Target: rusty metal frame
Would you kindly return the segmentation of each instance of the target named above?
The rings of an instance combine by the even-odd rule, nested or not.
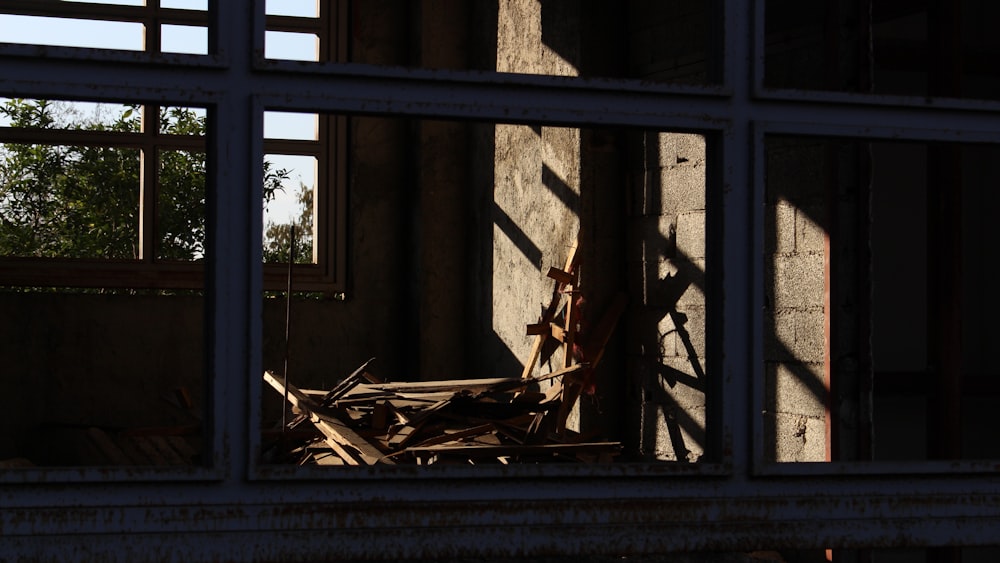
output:
[[[474,557],[613,556],[692,551],[969,545],[992,545],[1000,535],[1000,478],[997,465],[982,468],[893,465],[881,472],[832,464],[815,471],[793,463],[776,475],[759,460],[759,414],[762,280],[760,142],[765,131],[1000,142],[1000,115],[994,102],[930,102],[847,95],[773,93],[761,91],[763,1],[723,0],[724,86],[678,88],[634,82],[378,68],[359,65],[301,65],[263,60],[263,0],[253,0],[253,21],[246,26],[247,0],[214,0],[210,6],[212,55],[174,57],[63,48],[42,49],[0,44],[0,96],[133,99],[208,107],[209,249],[228,249],[211,253],[208,275],[211,465],[198,481],[146,471],[61,470],[20,477],[5,469],[0,487],[0,553],[31,560],[300,561],[335,558],[395,560]],[[582,126],[601,124],[711,132],[717,139],[720,157],[715,166],[720,213],[711,219],[722,303],[713,313],[721,355],[711,359],[720,378],[724,471],[665,476],[650,468],[626,466],[568,476],[543,466],[516,475],[454,474],[420,470],[390,476],[376,471],[260,481],[253,473],[253,410],[260,373],[259,244],[244,234],[258,230],[252,197],[242,188],[254,184],[256,167],[220,166],[223,162],[253,162],[263,153],[261,113],[266,106],[336,112],[546,123]]]

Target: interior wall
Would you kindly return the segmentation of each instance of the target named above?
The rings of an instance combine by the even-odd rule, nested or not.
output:
[[[707,432],[708,377],[712,377],[706,361],[706,243],[706,177],[707,151],[706,140],[702,135],[652,132],[636,137],[636,153],[633,159],[632,205],[629,211],[628,276],[631,303],[626,346],[631,377],[630,412],[635,414],[640,456],[650,459],[696,462],[706,454]]]
[[[353,116],[348,123],[348,286],[344,300],[299,296],[292,301],[288,368],[289,380],[299,388],[328,388],[373,357],[371,372],[392,380],[414,380],[420,377],[417,287],[420,277],[418,212],[420,179],[414,173],[419,152],[414,150],[416,140],[413,125],[409,120]],[[405,66],[410,60],[414,31],[409,10],[390,0],[353,2],[351,56],[353,62]],[[285,354],[285,300],[282,296],[264,300],[264,368],[283,374]],[[265,385],[263,391],[265,425],[280,415],[282,397]]]
[[[703,459],[707,450],[710,365],[706,363],[705,338],[706,205],[708,147],[705,136],[684,133],[646,132],[630,135],[627,273],[630,301],[626,346],[628,375],[627,396],[628,428],[638,455],[645,459],[694,462]],[[625,75],[635,79],[701,83],[712,80],[709,36],[710,6],[704,3],[639,0],[628,3],[624,25],[627,49]]]
[[[4,391],[0,396],[0,459],[24,458],[39,466],[79,462],[76,435],[94,426],[111,432],[144,428],[174,428],[173,432],[199,434],[205,403],[203,301],[200,297],[63,293],[41,290],[33,292],[0,292],[0,338],[4,343],[4,366],[0,379]]]
[[[823,141],[792,141],[767,142],[765,214],[765,337],[764,348],[766,401],[765,428],[769,458],[778,461],[822,461],[826,459],[826,394],[824,386],[825,351],[825,250],[827,185],[825,181],[827,153]]]
[[[542,306],[551,299],[553,282],[545,276],[549,267],[563,268],[571,248],[577,245],[580,228],[581,162],[580,129],[499,124],[495,126],[491,222],[492,285],[489,308],[492,312],[491,329],[501,348],[493,353],[503,358],[507,376],[518,376],[530,352],[533,338],[525,334],[525,325],[537,321]],[[580,21],[578,3],[544,3],[533,0],[513,0],[500,3],[498,13],[496,55],[498,71],[574,76],[578,74]],[[562,368],[562,356],[556,356],[554,366]],[[558,26],[542,27],[546,21],[558,22]],[[560,10],[560,18],[553,17],[552,9]]]

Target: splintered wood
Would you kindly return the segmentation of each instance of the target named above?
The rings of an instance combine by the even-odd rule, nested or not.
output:
[[[268,370],[263,379],[292,406],[295,417],[264,437],[265,455],[269,462],[320,465],[431,464],[504,464],[550,462],[603,463],[612,461],[620,450],[619,442],[591,441],[566,427],[567,416],[582,393],[592,392],[594,368],[626,303],[619,295],[592,330],[584,330],[582,297],[575,287],[576,248],[572,248],[563,270],[552,268],[547,276],[555,281],[552,299],[538,322],[527,326],[527,334],[536,336],[521,377],[385,383],[367,370],[371,359],[329,390],[301,390]],[[564,350],[562,366],[549,373],[534,375],[535,367],[547,358],[542,356],[546,343],[554,339]]]
[[[323,402],[329,391],[303,390],[287,384],[288,397],[298,417],[290,422],[272,445],[286,444],[285,462],[302,464],[345,465],[463,463],[469,464],[538,462],[542,461],[607,462],[620,451],[618,442],[588,442],[573,434],[565,433],[557,438],[552,431],[560,402],[540,393],[527,390],[532,384],[572,374],[585,366],[578,364],[543,376],[397,383],[363,383],[357,380],[335,400]],[[266,371],[263,378],[274,390],[284,396],[286,388],[282,378]]]

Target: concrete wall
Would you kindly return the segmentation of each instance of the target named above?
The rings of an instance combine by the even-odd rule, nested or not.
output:
[[[0,292],[0,340],[3,344],[4,369],[0,376],[0,459],[26,458],[37,464],[54,465],[77,462],[78,436],[91,426],[113,429],[152,427],[186,427],[198,424],[204,415],[203,301],[200,297],[75,294],[43,292]],[[190,410],[178,400],[177,389],[187,391],[195,405]]]
[[[511,372],[505,375],[520,375],[520,367],[528,359],[534,338],[525,334],[525,324],[537,321],[542,309],[551,300],[553,281],[545,276],[549,267],[563,268],[569,251],[579,243],[581,202],[581,133],[579,129],[539,126],[497,124],[494,133],[492,239],[491,329],[502,347],[493,353],[516,358],[517,364],[506,363]],[[496,55],[497,71],[574,76],[578,74],[580,17],[575,1],[557,5],[529,0],[499,2]],[[561,368],[564,364],[560,351],[542,371]],[[559,21],[559,26],[543,28],[543,21]],[[579,423],[574,414],[568,426],[579,429]],[[560,9],[562,18],[552,19],[552,9]]]

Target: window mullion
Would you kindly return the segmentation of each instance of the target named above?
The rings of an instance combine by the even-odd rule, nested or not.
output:
[[[158,149],[155,139],[160,126],[159,119],[159,106],[148,104],[143,106],[141,155],[140,160],[140,196],[139,225],[139,259],[145,263],[152,263],[155,259],[157,251],[157,206],[159,181],[157,171],[159,167],[159,158]]]

